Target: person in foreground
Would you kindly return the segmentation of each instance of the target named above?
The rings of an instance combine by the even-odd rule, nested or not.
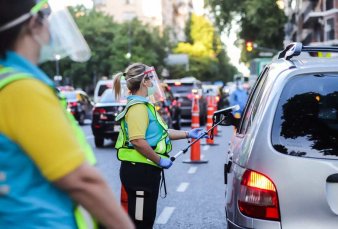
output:
[[[49,20],[54,15],[47,1],[23,0],[0,0],[0,228],[61,228],[65,229],[86,228],[97,228],[101,225],[107,228],[134,228],[133,223],[116,201],[109,187],[97,170],[91,164],[95,163],[95,157],[81,130],[67,112],[59,98],[53,83],[42,70],[37,67],[38,62],[50,59],[55,55],[51,47],[51,37],[59,35],[65,32],[62,28],[54,27]],[[72,59],[87,55],[89,50],[85,44],[84,52],[80,53],[74,52],[70,53]],[[67,51],[73,51],[69,47],[64,49],[60,46],[58,50],[65,56]],[[65,20],[65,16],[59,18],[55,15],[54,20]],[[69,15],[59,9],[58,15]],[[60,40],[63,45],[68,42]],[[53,55],[48,57],[48,52]]]
[[[182,131],[169,129],[155,109],[153,104],[164,99],[164,95],[155,70],[154,68],[141,63],[134,63],[126,68],[125,72],[116,74],[113,82],[116,100],[121,96],[121,91],[129,90],[130,94],[127,98],[127,104],[125,108],[116,118],[117,121],[121,121],[121,129],[115,146],[118,151],[118,158],[121,162],[120,175],[122,186],[126,191],[128,198],[128,207],[127,211],[138,229],[152,229],[156,215],[156,209],[162,174],[162,179],[166,192],[163,169],[171,168],[172,164],[168,154],[172,148],[170,140],[174,140],[188,138],[192,138],[196,139],[204,134],[203,128],[198,128],[187,131]],[[123,90],[121,87],[121,80],[126,81],[127,89]]]

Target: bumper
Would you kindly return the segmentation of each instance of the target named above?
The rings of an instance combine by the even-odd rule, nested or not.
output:
[[[228,220],[227,221],[227,229],[248,229],[243,227],[242,227],[235,224]]]

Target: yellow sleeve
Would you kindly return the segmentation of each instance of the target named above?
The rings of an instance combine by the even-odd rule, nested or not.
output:
[[[128,126],[128,130],[129,140],[141,139],[145,139],[146,131],[149,124],[149,120],[147,106],[144,104],[137,104],[130,107],[126,115],[126,122]]]
[[[70,124],[69,120],[66,116],[65,110],[50,87],[35,79],[23,79],[10,84],[0,91],[0,131],[14,141],[19,144],[35,163],[45,177],[51,181],[56,180],[68,174],[85,162],[85,158],[84,151],[80,143],[77,139],[76,134]]]

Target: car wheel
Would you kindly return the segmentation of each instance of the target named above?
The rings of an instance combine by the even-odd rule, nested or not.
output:
[[[200,125],[203,126],[206,124],[206,115],[201,115],[200,118]]]
[[[173,123],[173,128],[177,130],[181,130],[181,117],[179,114],[176,119],[176,121],[174,125]]]
[[[85,119],[85,113],[81,113],[79,117],[79,121],[78,121],[80,125],[84,125]]]
[[[117,135],[114,135],[111,139],[115,144],[116,142],[118,137],[118,133]]]
[[[103,147],[104,143],[104,138],[99,137],[95,137],[94,139],[95,143],[95,145],[98,149],[99,148]]]

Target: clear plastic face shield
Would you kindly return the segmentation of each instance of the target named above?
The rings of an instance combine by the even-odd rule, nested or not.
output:
[[[154,68],[155,67],[148,67],[144,73],[144,81],[146,80],[150,80],[152,85],[151,87],[152,89],[152,93],[148,94],[148,96],[149,100],[153,103],[162,102],[165,100],[165,95],[156,72]],[[148,90],[149,92],[149,87]]]
[[[36,15],[44,17],[48,20],[50,36],[50,42],[47,44],[43,44],[41,50],[39,64],[49,60],[58,60],[63,58],[69,56],[71,60],[78,62],[86,62],[91,56],[89,47],[88,46],[72,17],[65,6],[57,0],[47,1],[49,0],[36,0],[37,4],[27,13],[0,27],[0,32],[10,29],[27,20],[31,17]]]

